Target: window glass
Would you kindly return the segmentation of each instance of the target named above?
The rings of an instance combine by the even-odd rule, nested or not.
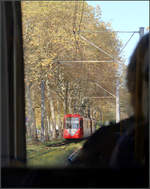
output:
[[[79,118],[75,118],[74,117],[70,118],[67,118],[66,121],[66,129],[78,129],[79,127]]]
[[[110,23],[103,21],[103,12],[100,5],[96,7],[90,5],[89,1],[22,1],[23,40],[24,52],[25,76],[25,102],[26,130],[27,152],[27,161],[29,166],[44,166],[49,167],[62,166],[66,166],[68,156],[74,151],[82,147],[83,143],[87,141],[87,136],[82,140],[71,141],[70,138],[64,138],[71,136],[73,140],[74,132],[70,132],[70,135],[64,131],[64,116],[68,114],[78,114],[84,119],[80,121],[81,127],[88,126],[87,120],[91,118],[92,126],[93,133],[103,125],[107,125],[109,121],[115,122],[118,111],[116,113],[116,97],[118,90],[117,80],[120,82],[119,94],[120,104],[119,111],[121,119],[127,118],[132,112],[129,101],[130,96],[125,85],[126,71],[127,67],[119,53],[123,46],[122,42],[117,35]],[[70,118],[68,117],[65,122],[67,128],[71,128],[75,129],[79,128],[79,118],[74,117]],[[121,68],[122,75],[118,80],[118,68]],[[83,134],[88,134],[85,129]]]

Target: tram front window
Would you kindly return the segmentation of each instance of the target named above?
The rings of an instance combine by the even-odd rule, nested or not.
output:
[[[77,118],[67,118],[66,123],[66,129],[72,129],[70,128],[74,129],[78,129],[79,127],[79,119]]]
[[[79,128],[79,124],[73,123],[72,125],[72,129],[78,129]]]

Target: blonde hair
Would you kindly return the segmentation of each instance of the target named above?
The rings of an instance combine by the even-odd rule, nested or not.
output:
[[[143,124],[148,123],[149,116],[148,118],[149,110],[149,90],[148,92],[149,86],[149,33],[148,33],[140,40],[135,49],[132,56],[131,57],[130,62],[128,66],[127,77],[127,86],[129,91],[131,95],[131,102],[134,110],[135,120],[136,120],[135,125],[135,158],[143,162],[144,158],[144,137],[145,139],[144,133],[145,135],[144,129],[145,129]]]
[[[131,57],[130,62],[128,66],[127,75],[127,85],[128,89],[131,94],[131,102],[134,109],[134,113],[139,116],[141,117],[144,113],[145,112],[145,117],[147,120],[148,116],[147,118],[148,111],[147,114],[146,112],[144,107],[142,107],[143,98],[146,98],[147,101],[149,99],[145,96],[148,96],[148,92],[149,68],[149,33],[148,33],[141,39],[137,45],[133,54]],[[141,109],[138,112],[137,108]],[[148,102],[147,103],[147,108],[148,108]],[[146,95],[145,92],[145,91],[147,91]]]

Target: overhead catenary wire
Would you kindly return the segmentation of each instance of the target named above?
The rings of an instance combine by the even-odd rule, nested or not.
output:
[[[105,96],[96,96],[92,97],[88,96],[86,96],[82,98],[96,99],[111,99],[115,97]],[[68,99],[78,99],[80,97],[68,97]],[[51,97],[51,99],[59,99],[59,97]]]
[[[64,63],[62,64],[69,63],[83,63],[81,62],[86,63],[98,63],[103,62],[101,63],[106,63],[109,62],[107,63],[111,62],[115,62],[112,60],[88,60],[90,61],[86,60],[78,60],[74,61],[70,60],[58,60],[59,63]]]
[[[77,1],[73,2],[75,3],[74,6],[74,10],[73,23],[73,33],[75,41],[75,50],[76,48],[75,59],[77,55],[78,44],[77,46],[76,32],[77,30],[76,26],[77,12],[77,8],[78,4],[77,6]]]
[[[119,53],[120,55],[123,50],[127,45],[135,33],[134,31],[128,40],[125,44],[123,48],[122,48]]]
[[[80,32],[80,27],[82,22],[84,10],[84,0],[83,0],[82,5],[82,10],[80,20],[78,32]]]
[[[77,25],[77,19],[78,7],[78,3],[79,2],[75,1],[74,13],[73,22],[73,32],[75,43],[75,49],[76,49],[75,53],[76,51],[75,55],[74,60],[76,60],[78,52],[79,52],[79,53],[81,57],[82,60],[83,58],[82,51],[81,51],[77,38],[77,32],[78,34],[77,30],[78,32]],[[82,10],[79,26],[79,30],[80,28],[80,26],[82,21],[84,6],[83,8],[84,4],[84,1],[83,3]]]
[[[81,30],[80,32],[82,33],[83,32],[87,33],[85,32],[89,33],[87,32],[92,33],[105,33],[109,31],[98,31],[94,30],[96,31],[90,30],[83,30],[85,31]],[[139,33],[139,31],[113,31],[111,32],[120,33]]]
[[[96,84],[99,88],[103,89],[103,90],[114,98],[116,98],[116,96],[103,87],[98,83],[92,80],[87,79],[89,80],[87,81],[89,81]]]
[[[101,88],[106,92],[115,98],[117,97],[115,95],[111,93],[100,85],[101,84],[95,83],[97,86]]]
[[[76,26],[76,21],[77,7],[77,2],[75,1],[74,13],[73,20],[73,32],[75,32]]]
[[[91,32],[89,33],[98,32],[98,33],[105,32],[109,32],[107,31],[89,31],[91,30],[85,31],[79,30],[77,33],[78,33],[80,38],[81,38],[91,45],[93,46],[106,55],[112,58],[113,60],[114,61],[115,61],[114,56],[111,55],[107,52],[101,48],[96,45],[92,42],[87,39],[83,36],[82,37],[81,32]],[[112,32],[119,33],[132,33],[131,37],[130,38],[126,43],[124,47],[121,49],[119,54],[121,54],[121,53],[123,50],[127,45],[135,33],[139,33],[139,31],[114,31]],[[116,105],[117,103],[117,98],[118,100],[117,96],[117,94],[119,98],[119,80],[117,81],[116,94]],[[120,120],[120,114],[118,119],[117,117],[116,120]],[[77,41],[76,42],[77,47],[79,45]],[[75,37],[76,37],[76,32],[74,32]],[[119,73],[119,76],[117,72],[117,74],[119,77],[120,75]],[[118,110],[116,110],[117,113]],[[115,108],[117,109],[119,108]],[[118,113],[117,114],[118,116]]]
[[[81,25],[83,17],[84,11],[84,0],[82,2],[82,9],[81,13],[80,20],[78,27],[78,31],[77,29],[77,25],[75,23],[75,27],[73,32],[74,34],[76,49],[76,58],[77,56],[77,52],[78,50],[81,60],[83,60],[83,52],[81,48],[78,40],[77,39],[77,35],[79,35]],[[87,79],[89,77],[89,73],[87,73]],[[77,14],[78,13],[76,8],[76,13],[74,14]],[[85,65],[82,64],[81,66],[83,67]],[[88,79],[87,81],[87,87],[88,85]],[[83,74],[85,74],[84,72]]]
[[[86,38],[79,34],[80,37],[88,43],[96,48],[100,51],[113,59],[114,59],[114,57],[101,48],[96,45],[92,42],[86,39]]]

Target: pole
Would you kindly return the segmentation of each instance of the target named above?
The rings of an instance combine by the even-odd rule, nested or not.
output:
[[[116,122],[117,124],[120,120],[120,109],[119,100],[120,102],[119,95],[119,89],[120,81],[119,83],[119,78],[118,76],[116,83]]]
[[[117,75],[116,88],[116,122],[117,124],[120,120],[120,107],[119,103],[120,99],[119,94],[119,89],[120,85],[119,87],[120,83],[119,78],[120,78],[120,74],[119,73],[120,69],[119,67]],[[144,27],[140,27],[139,30],[138,34],[139,33],[140,40],[143,36],[144,34]],[[131,39],[132,35],[128,41]],[[134,34],[136,32],[132,33]],[[126,45],[128,43],[127,41]],[[122,50],[121,51],[122,53]]]
[[[140,82],[139,77],[141,74],[142,64],[138,63],[140,64],[137,64],[136,69],[136,94],[135,98],[136,104],[135,121],[135,139],[134,143],[135,151],[134,149],[135,154],[135,158],[142,163],[145,162],[144,143],[144,127],[141,127],[145,125],[140,125],[139,123],[141,118],[140,118],[142,111],[141,113],[141,108],[139,100],[140,100],[138,95],[139,91],[139,90],[143,90],[141,88],[141,83],[139,83],[139,80]],[[144,27],[140,27],[139,30],[139,38],[141,41],[141,39],[144,35]],[[142,79],[141,77],[140,80],[141,78]]]
[[[139,34],[140,40],[144,35],[144,27],[140,27],[139,30]]]

